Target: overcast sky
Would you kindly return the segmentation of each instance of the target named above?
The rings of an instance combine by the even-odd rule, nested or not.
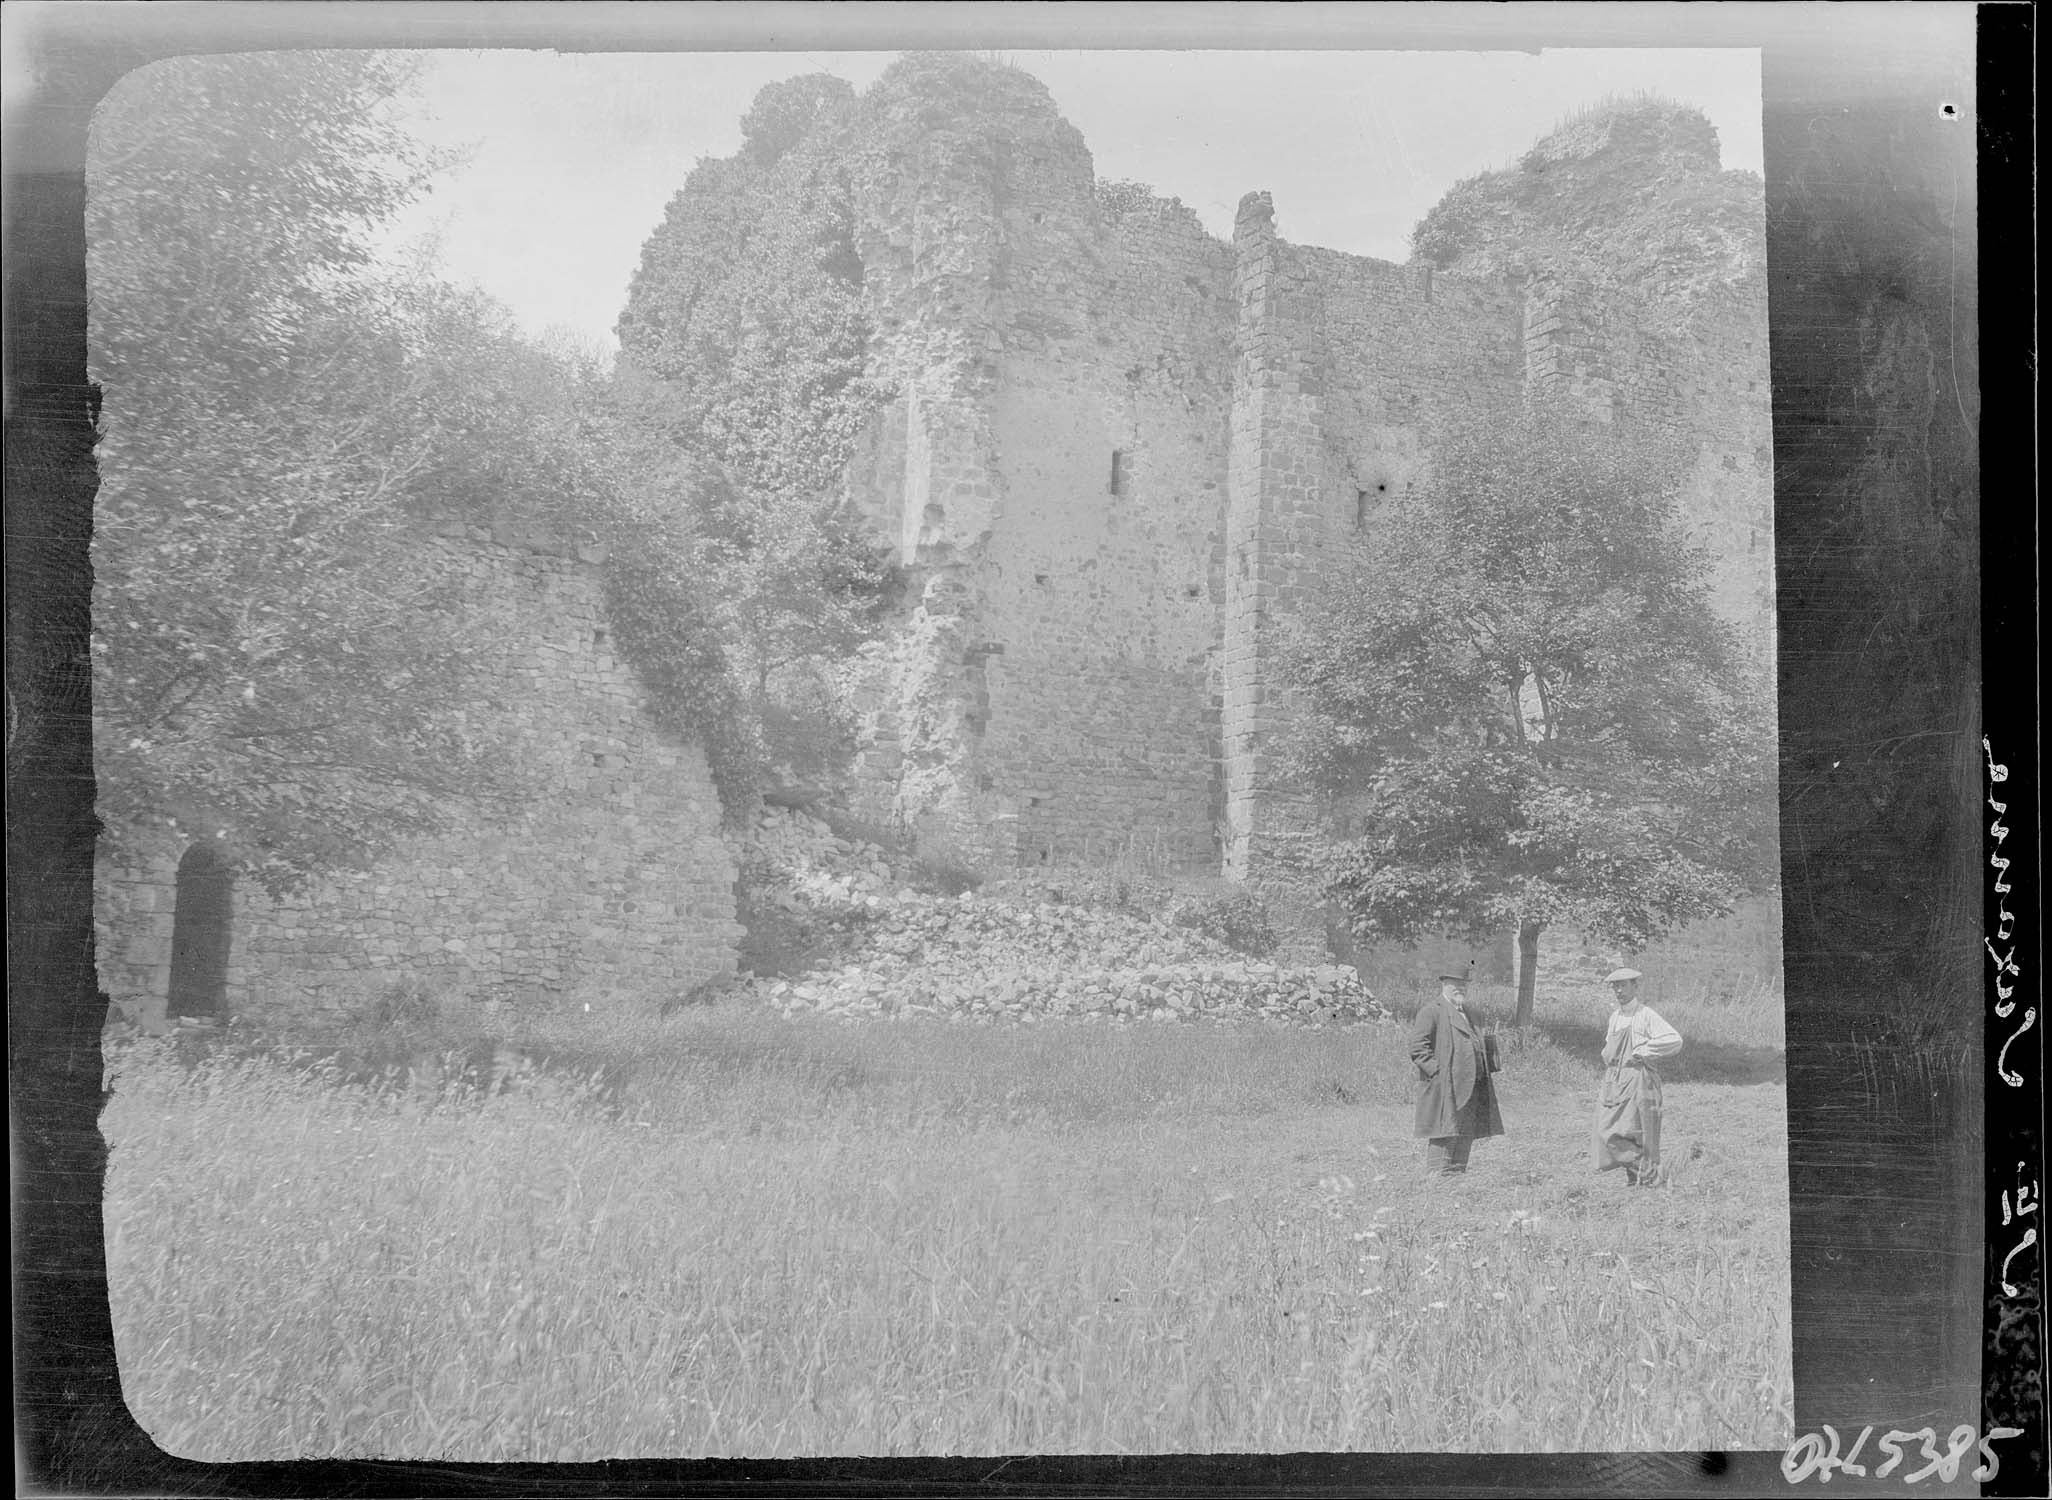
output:
[[[1762,167],[1758,49],[1505,52],[1002,52],[1041,80],[1090,147],[1100,177],[1138,180],[1186,202],[1213,231],[1226,236],[1240,195],[1259,188],[1273,193],[1279,232],[1292,241],[1402,261],[1410,228],[1459,178],[1509,163],[1566,113],[1614,94],[1648,90],[1701,106],[1718,130],[1726,167]],[[561,328],[607,348],[641,247],[696,160],[737,150],[740,117],[763,84],[807,72],[831,72],[864,89],[897,55],[889,52],[564,55],[503,51],[435,53],[410,125],[426,139],[471,153],[400,225],[401,236],[438,235],[444,274],[479,286],[510,306],[531,333]]]

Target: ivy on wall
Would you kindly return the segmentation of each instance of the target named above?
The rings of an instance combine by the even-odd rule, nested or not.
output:
[[[852,748],[852,723],[834,697],[829,667],[874,633],[894,591],[895,573],[839,507],[838,483],[863,426],[891,392],[867,373],[871,332],[855,238],[849,167],[858,113],[853,91],[843,80],[809,75],[765,87],[742,122],[744,145],[734,157],[698,163],[646,245],[617,328],[622,346],[611,384],[621,460],[668,540],[662,564],[644,557],[618,562],[612,590],[622,641],[662,706],[703,723],[724,795],[745,801],[776,776],[823,774]],[[703,633],[719,635],[718,662]]]
[[[1513,165],[1457,182],[1411,231],[1412,254],[1435,267],[1476,275],[1542,273],[1634,284],[1728,280],[1764,269],[1759,179],[1750,172],[1719,170],[1716,131],[1700,110],[1650,94],[1606,101],[1567,118]]]

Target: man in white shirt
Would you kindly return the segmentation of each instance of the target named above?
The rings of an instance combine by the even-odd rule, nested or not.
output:
[[[1660,1180],[1659,1146],[1663,1093],[1656,1063],[1679,1052],[1683,1042],[1679,1034],[1637,996],[1640,972],[1622,967],[1608,976],[1615,1002],[1602,1053],[1606,1066],[1594,1137],[1594,1167],[1599,1172],[1623,1166],[1628,1186],[1655,1186]]]

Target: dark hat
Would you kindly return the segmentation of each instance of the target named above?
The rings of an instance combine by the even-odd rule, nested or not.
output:
[[[1467,972],[1443,972],[1438,977],[1442,983],[1468,983],[1471,979],[1471,974]]]

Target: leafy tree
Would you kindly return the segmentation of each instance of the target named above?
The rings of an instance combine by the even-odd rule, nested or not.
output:
[[[399,835],[439,829],[532,792],[514,748],[489,731],[488,679],[509,601],[477,597],[434,530],[507,519],[607,545],[607,598],[623,652],[639,670],[659,719],[706,744],[728,811],[746,806],[768,758],[757,699],[774,673],[838,642],[875,598],[875,563],[833,526],[805,527],[829,461],[816,447],[773,440],[843,387],[864,343],[848,305],[845,221],[797,214],[761,236],[772,251],[731,289],[731,264],[702,289],[720,293],[700,322],[688,274],[681,327],[733,347],[744,376],[644,385],[661,410],[625,398],[593,358],[527,340],[489,299],[440,284],[425,265],[394,272],[373,259],[372,236],[438,167],[386,113],[411,80],[412,63],[374,54],[309,54],[183,60],[142,70],[112,94],[95,121],[90,187],[94,369],[105,391],[95,568],[96,751],[103,817],[117,841],[160,817],[226,837],[226,848],[275,888],[367,861]],[[730,177],[756,185],[846,86],[766,91]],[[696,275],[740,250],[726,233],[662,240]],[[765,313],[789,273],[802,314],[790,327]],[[724,451],[746,486],[692,456],[725,434]],[[814,178],[799,176],[785,193],[804,201]]]
[[[490,601],[466,596],[426,524],[436,517],[588,492],[577,450],[560,442],[574,419],[543,366],[484,303],[417,276],[374,275],[369,236],[435,167],[385,113],[410,78],[411,64],[375,54],[308,53],[187,59],[142,69],[109,95],[94,123],[89,186],[92,366],[104,392],[95,557],[96,753],[103,819],[116,840],[161,816],[223,835],[238,858],[278,889],[325,869],[359,863],[399,833],[447,826],[466,800],[518,798],[524,785],[512,758],[465,718],[496,637]]]
[[[1676,514],[1683,453],[1658,439],[1590,429],[1550,402],[1484,415],[1449,436],[1430,485],[1391,504],[1375,554],[1328,582],[1320,606],[1291,638],[1287,660],[1308,712],[1284,759],[1303,783],[1325,793],[1337,829],[1322,848],[1326,886],[1360,935],[1398,942],[1517,929],[1522,957],[1517,1024],[1530,1022],[1539,932],[1558,922],[1629,949],[1680,923],[1723,913],[1769,877],[1774,813],[1771,709],[1762,684],[1748,678],[1733,632],[1709,607],[1704,556],[1687,545]]]

